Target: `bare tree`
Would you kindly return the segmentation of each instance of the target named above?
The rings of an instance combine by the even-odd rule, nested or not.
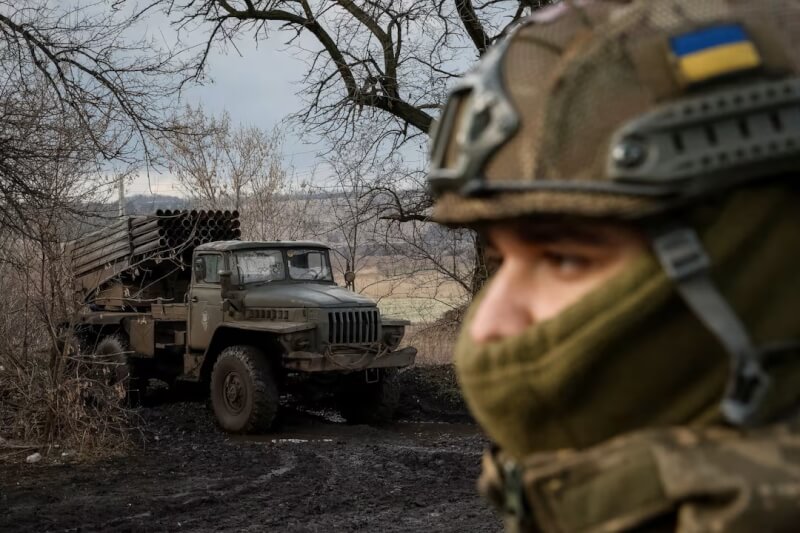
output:
[[[443,278],[463,288],[470,295],[475,295],[481,289],[496,266],[486,253],[485,244],[479,234],[468,230],[437,227],[430,219],[432,200],[425,187],[425,171],[418,169],[382,176],[372,184],[372,193],[376,198],[373,204],[381,221],[386,222],[382,226],[384,241],[390,249],[405,250],[409,257],[413,259],[423,271],[435,272]],[[427,261],[427,266],[420,263]]]
[[[411,220],[401,223],[392,220],[384,228],[385,246],[388,252],[396,257],[402,257],[404,262],[402,268],[413,274],[418,291],[422,291],[427,297],[438,301],[451,309],[461,310],[475,291],[475,259],[477,234],[464,229],[449,229],[428,221]]]
[[[56,3],[37,0],[8,1],[0,0],[0,46],[4,74],[19,87],[25,87],[29,79],[45,79],[50,97],[63,109],[71,113],[87,131],[92,131],[100,116],[112,128],[92,137],[104,157],[115,158],[133,154],[133,149],[142,146],[131,145],[132,133],[144,136],[163,127],[163,117],[191,71],[188,54],[185,61],[181,60],[182,51],[167,49],[154,39],[131,39],[131,35],[142,28],[141,14],[108,6],[102,2],[82,2]]]
[[[366,260],[375,254],[375,227],[378,220],[378,214],[374,207],[373,184],[378,174],[392,171],[387,168],[389,161],[379,168],[370,160],[362,139],[361,143],[354,143],[330,155],[326,160],[325,166],[331,175],[322,185],[315,188],[324,205],[327,218],[323,222],[321,236],[333,244],[334,257],[332,262],[341,275],[350,270],[357,274],[367,266]],[[355,290],[356,286],[354,282],[347,282],[348,288]],[[360,291],[369,288],[363,283],[359,283]]]
[[[0,300],[0,368],[10,369],[0,373],[0,425],[14,437],[45,443],[72,439],[81,448],[90,434],[100,440],[112,434],[99,426],[98,410],[87,407],[81,395],[86,383],[80,375],[66,375],[66,353],[56,350],[57,325],[72,307],[70,283],[65,273],[61,242],[69,239],[79,224],[87,220],[87,208],[108,193],[110,178],[150,159],[149,144],[168,129],[162,118],[190,73],[177,52],[162,48],[150,40],[133,38],[141,22],[138,13],[114,8],[105,2],[53,2],[42,0],[0,1],[0,292],[8,296]]]
[[[150,40],[129,38],[141,22],[137,13],[105,8],[105,4],[57,3],[40,0],[0,1],[0,214],[0,225],[23,233],[30,216],[59,207],[71,208],[60,196],[58,206],[46,186],[52,165],[66,163],[82,166],[81,178],[86,183],[86,171],[92,166],[96,178],[113,166],[118,168],[147,161],[149,141],[165,130],[161,112],[170,107],[172,98],[178,95],[182,81],[188,79],[188,64],[182,61],[179,52],[165,49]]]
[[[174,127],[162,144],[168,166],[174,173],[183,191],[201,208],[240,210],[243,238],[259,240],[291,240],[314,234],[318,225],[318,214],[310,207],[314,200],[314,190],[304,182],[298,184],[284,163],[282,154],[284,137],[279,129],[268,131],[252,126],[234,126],[228,114],[224,112],[220,117],[208,116],[200,106],[185,108],[184,112],[173,120]]]
[[[255,40],[266,39],[273,30],[284,30],[293,35],[289,42],[309,66],[302,85],[307,107],[297,114],[306,129],[336,140],[337,144],[350,139],[357,124],[370,123],[375,145],[388,141],[394,146],[427,131],[444,99],[448,84],[528,11],[555,1],[489,1],[476,3],[469,0],[417,0],[400,2],[388,0],[188,0],[151,0],[151,5],[160,6],[171,16],[176,27],[187,32],[206,31],[206,51],[196,63],[198,75],[205,69],[207,54],[213,47],[235,42],[241,35],[251,35]],[[302,46],[310,40],[312,44],[306,49]]]
[[[267,204],[274,193],[279,191],[285,180],[286,173],[282,166],[280,148],[282,140],[280,135],[250,126],[233,127],[227,111],[219,117],[207,116],[201,107],[194,108],[187,106],[183,114],[174,120],[174,129],[163,144],[169,168],[176,176],[180,185],[186,193],[203,207],[215,209],[241,209],[246,196],[258,195],[256,206]]]
[[[256,40],[268,38],[272,31],[281,29],[294,35],[288,42],[309,65],[302,83],[305,107],[294,116],[306,131],[318,134],[331,142],[331,151],[336,152],[369,134],[369,146],[363,151],[374,156],[377,163],[396,148],[427,133],[444,100],[449,84],[524,15],[559,0],[514,1],[428,0],[397,1],[383,0],[188,0],[179,4],[173,0],[153,0],[153,5],[162,6],[173,18],[176,27],[188,31],[207,30],[206,53],[201,56],[196,66],[198,74],[205,68],[208,51],[225,43],[232,43],[242,35],[250,35]],[[380,184],[397,201],[384,204],[388,211],[381,215],[399,222],[417,222],[427,219],[430,200],[425,194],[408,195],[395,184]],[[471,286],[476,292],[486,279],[487,269],[483,244],[476,238]],[[411,204],[402,203],[410,197],[414,197]]]
[[[91,445],[114,447],[123,442],[124,414],[116,403],[88,407],[83,394],[91,384],[75,351],[67,352],[56,348],[72,344],[60,342],[60,323],[76,309],[68,265],[60,244],[83,218],[79,215],[85,201],[95,197],[95,183],[99,178],[85,128],[70,115],[59,114],[44,92],[27,91],[27,122],[17,122],[15,132],[24,131],[31,142],[43,143],[53,151],[21,158],[16,163],[31,172],[23,184],[32,187],[31,195],[26,191],[13,197],[9,204],[17,209],[6,215],[11,223],[0,225],[0,291],[8,297],[0,299],[0,366],[8,371],[0,373],[0,423],[13,438],[41,443],[64,442],[78,448]],[[109,388],[103,388],[103,393],[114,394]],[[5,175],[4,183],[15,183]]]
[[[241,216],[243,233],[243,237],[258,240],[301,240],[311,238],[319,238],[322,233],[322,215],[321,202],[314,187],[303,181],[298,183],[286,170],[281,170],[287,176],[279,189],[255,186],[246,200],[246,206]]]

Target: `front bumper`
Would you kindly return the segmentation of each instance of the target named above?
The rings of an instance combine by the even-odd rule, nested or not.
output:
[[[413,364],[417,353],[416,348],[407,347],[402,349],[382,354],[376,354],[371,352],[339,353],[331,353],[325,354],[301,351],[290,352],[283,357],[283,364],[286,369],[307,372],[320,372],[353,371],[369,368],[391,368],[404,367]]]

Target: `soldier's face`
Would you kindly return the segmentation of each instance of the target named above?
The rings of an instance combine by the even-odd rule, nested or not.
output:
[[[522,333],[528,327],[553,317],[619,272],[636,257],[647,252],[646,243],[639,233],[627,227],[613,225],[550,223],[520,223],[493,224],[484,232],[492,253],[501,260],[501,265],[492,280],[472,322],[470,334],[474,342],[483,343]]]

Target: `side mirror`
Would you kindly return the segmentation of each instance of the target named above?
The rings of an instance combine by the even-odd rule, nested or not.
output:
[[[348,285],[352,285],[356,278],[356,273],[352,271],[348,271],[344,273],[344,279],[345,281]]]
[[[218,273],[220,281],[221,287],[221,295],[223,299],[227,298],[231,290],[232,286],[231,280],[232,276],[232,272],[229,270],[220,270]]]

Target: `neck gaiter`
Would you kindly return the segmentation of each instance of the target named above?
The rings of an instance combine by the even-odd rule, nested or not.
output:
[[[467,335],[473,313],[469,313],[456,348],[456,367],[463,394],[473,414],[490,438],[516,459],[537,451],[587,447],[624,432],[647,427],[691,424],[704,425],[723,421],[718,409],[728,375],[729,358],[720,345],[684,304],[654,258],[649,254],[635,260],[622,273],[552,319],[530,327],[522,334],[482,345],[475,344]],[[714,280],[745,323],[756,343],[800,338],[800,197],[783,189],[762,189],[737,192],[722,203],[711,221],[696,224],[712,261]],[[769,401],[774,402],[774,412],[795,401],[800,393],[800,353],[774,369],[776,388]]]

